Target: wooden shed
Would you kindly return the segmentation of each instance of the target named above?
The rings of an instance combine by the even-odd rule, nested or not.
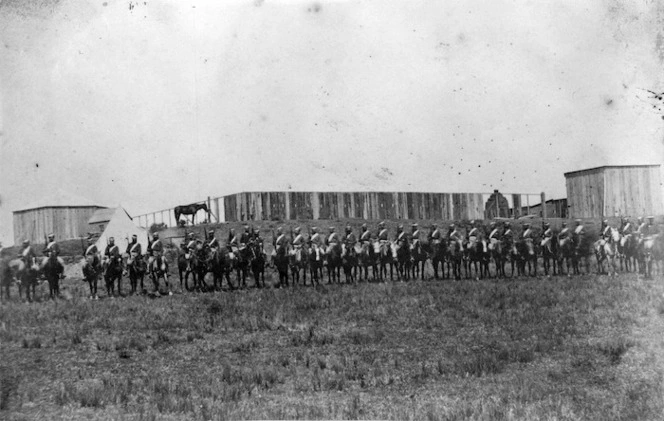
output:
[[[664,214],[664,204],[662,200],[662,184],[660,170],[660,165],[633,165],[629,166],[605,166],[565,173],[568,203],[570,216],[574,218],[599,218],[619,216],[632,216],[630,217]]]
[[[103,208],[90,200],[60,190],[55,192],[52,197],[46,197],[13,212],[14,243],[18,245],[24,240],[28,240],[34,243],[43,243],[46,235],[53,233],[57,240],[71,239],[86,236],[89,230],[88,222],[96,211]]]

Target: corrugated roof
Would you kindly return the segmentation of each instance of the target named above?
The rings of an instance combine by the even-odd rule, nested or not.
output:
[[[565,178],[566,177],[579,174],[586,172],[597,171],[605,169],[614,168],[637,168],[656,167],[660,167],[660,164],[642,164],[640,165],[609,165],[573,171],[564,173]]]
[[[42,208],[57,207],[106,207],[101,205],[100,205],[89,199],[58,188],[50,194],[39,198],[33,202],[13,211],[17,212]]]

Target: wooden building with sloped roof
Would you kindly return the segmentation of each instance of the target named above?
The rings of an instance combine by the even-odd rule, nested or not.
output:
[[[622,166],[605,166],[564,173],[566,181],[567,199],[570,215],[574,218],[599,218],[623,216],[628,216],[632,217],[664,214],[664,204],[662,198],[662,182],[660,170],[660,165],[626,165]]]

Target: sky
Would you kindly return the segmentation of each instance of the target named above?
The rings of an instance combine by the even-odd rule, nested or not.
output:
[[[581,1],[444,0],[373,1],[229,0],[221,1],[0,0],[0,243],[13,244],[11,212],[62,189],[106,206],[123,205],[132,216],[235,192],[279,190],[310,191],[392,191],[546,193],[548,199],[566,197],[564,172],[605,165],[664,163],[664,102],[657,93],[664,91],[664,4],[657,2]]]

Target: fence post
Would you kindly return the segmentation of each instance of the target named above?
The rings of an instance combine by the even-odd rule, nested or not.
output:
[[[545,220],[547,217],[547,210],[545,193],[541,191],[542,214],[542,216]]]

